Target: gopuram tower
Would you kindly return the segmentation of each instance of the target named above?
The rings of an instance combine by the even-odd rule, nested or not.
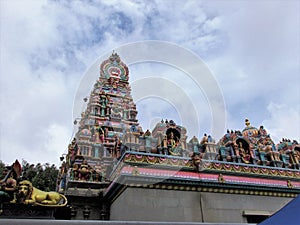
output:
[[[75,138],[77,146],[75,158],[79,155],[83,156],[88,162],[89,164],[93,165],[101,163],[105,165],[106,162],[111,162],[112,159],[120,157],[120,148],[123,136],[126,131],[141,132],[141,127],[138,126],[136,106],[131,96],[131,91],[129,83],[128,84],[129,74],[128,67],[121,61],[118,53],[114,53],[100,65],[100,76],[94,86],[89,98],[86,110],[82,113],[82,117],[79,123],[79,128]]]
[[[112,55],[100,65],[100,75],[93,88],[89,97],[84,99],[87,103],[87,107],[81,115],[77,132],[74,138],[68,147],[68,152],[64,161],[64,157],[61,157],[62,165],[60,169],[59,184],[58,191],[66,193],[69,197],[81,195],[80,190],[84,192],[87,187],[91,196],[99,195],[99,188],[106,186],[106,175],[110,173],[116,161],[121,155],[122,150],[121,145],[123,137],[126,132],[131,134],[131,138],[138,138],[142,132],[137,120],[137,111],[131,95],[131,89],[129,83],[129,71],[127,65],[124,64],[117,53],[112,53]],[[88,197],[89,195],[83,194]]]

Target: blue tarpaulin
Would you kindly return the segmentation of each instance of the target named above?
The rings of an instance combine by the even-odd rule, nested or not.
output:
[[[286,205],[281,209],[272,215],[272,216],[257,225],[300,225],[300,194],[293,200],[292,200]]]

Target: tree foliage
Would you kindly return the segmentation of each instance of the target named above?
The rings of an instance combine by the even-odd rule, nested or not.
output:
[[[4,163],[0,160],[0,180],[4,178],[5,174],[4,176],[4,171],[6,168]]]
[[[56,187],[57,178],[58,174],[58,171],[53,163],[51,166],[47,163],[42,166],[40,164],[39,167],[36,169],[38,170],[36,175],[33,179],[32,182],[35,187],[45,191],[55,191]]]
[[[20,178],[20,179],[24,180],[28,180],[32,182],[33,186],[41,190],[46,191],[56,191],[56,185],[58,173],[58,170],[54,164],[50,165],[49,163],[46,163],[42,165],[41,163],[37,163],[36,165],[28,163],[27,161],[23,160],[22,163],[22,174]],[[1,180],[3,177],[3,172],[6,168],[4,163],[0,160],[0,172]]]

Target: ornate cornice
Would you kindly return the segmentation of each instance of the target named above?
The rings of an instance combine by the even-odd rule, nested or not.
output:
[[[237,165],[232,163],[203,160],[200,171],[195,170],[189,158],[183,157],[176,157],[151,154],[136,152],[126,152],[123,156],[110,177],[112,182],[104,193],[107,197],[112,200],[128,187],[147,188],[187,191],[213,192],[217,193],[242,194],[287,197],[295,197],[300,191],[300,171],[280,168],[267,168],[262,166],[242,164]]]
[[[274,167],[267,167],[256,165],[247,164],[239,163],[234,163],[218,161],[210,160],[202,160],[200,171],[203,171],[211,173],[216,173],[233,174],[241,176],[268,177],[284,179],[290,178],[291,179],[300,179],[300,170],[282,168]],[[181,170],[194,171],[196,167],[194,167],[191,159],[186,157],[177,157],[171,156],[137,152],[126,152],[121,160],[121,161],[129,165],[144,166],[151,166],[157,168],[167,168],[175,170]]]

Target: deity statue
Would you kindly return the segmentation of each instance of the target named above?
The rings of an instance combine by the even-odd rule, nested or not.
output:
[[[74,163],[76,154],[78,150],[78,147],[76,142],[76,138],[74,138],[71,143],[70,145],[69,143],[68,149],[68,153],[66,157],[66,159],[68,164],[71,165]]]
[[[202,155],[198,153],[194,152],[193,152],[191,156],[192,162],[195,169],[195,170],[200,171],[202,168]]]
[[[125,99],[123,101],[123,119],[127,120],[129,117],[129,104],[128,106],[129,101]]]
[[[82,164],[79,167],[77,171],[78,173],[78,179],[81,180],[86,180],[86,181],[90,179],[91,171],[91,169],[86,160],[83,160]]]
[[[102,116],[102,117],[106,116],[106,112],[107,108],[108,100],[103,90],[100,95],[100,116]]]
[[[259,130],[259,134],[262,136],[267,136],[267,133],[265,129],[264,130],[264,126],[260,126]]]
[[[105,133],[102,127],[97,124],[94,128],[94,139],[95,143],[104,143],[105,135]]]
[[[299,163],[300,155],[300,151],[296,150],[295,151],[295,161],[298,165]]]
[[[78,173],[79,165],[78,164],[74,164],[72,169],[71,176],[71,180],[74,180],[72,179],[77,180],[78,180]]]
[[[21,173],[21,166],[17,159],[12,165],[9,170],[7,168],[5,171],[5,177],[1,180],[0,181],[0,204],[3,202],[11,201],[12,202],[16,202],[16,197],[15,193],[17,186],[17,181]]]
[[[249,150],[245,150],[242,145],[242,142],[239,142],[238,148],[239,154],[241,157],[243,162],[248,164],[249,162],[250,164],[251,155],[250,157]]]
[[[173,131],[171,131],[168,136],[167,139],[167,144],[168,150],[171,155],[180,155],[179,149],[177,149],[177,146],[179,142],[179,138],[178,137],[174,135]]]
[[[201,145],[206,145],[208,143],[208,139],[207,134],[204,134],[204,135],[200,142]]]
[[[92,180],[95,182],[101,182],[102,180],[102,169],[101,167],[92,171]]]
[[[60,191],[64,191],[66,182],[67,173],[68,171],[66,163],[63,161],[61,166],[60,169],[59,183],[58,190]]]
[[[17,186],[17,177],[16,173],[12,170],[8,173],[8,177],[0,181],[0,204],[1,202],[10,201],[11,203],[15,203],[16,201],[16,197],[15,193]]]
[[[172,149],[176,147],[176,142],[174,137],[174,133],[172,132],[171,132],[168,139],[168,146]]]

